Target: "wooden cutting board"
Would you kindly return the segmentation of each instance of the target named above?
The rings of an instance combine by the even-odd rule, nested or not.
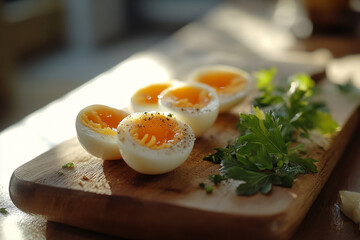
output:
[[[197,139],[191,155],[183,165],[169,173],[156,176],[142,175],[132,170],[121,160],[103,161],[90,155],[84,151],[76,138],[68,140],[16,169],[12,176],[10,184],[10,196],[16,206],[26,212],[43,215],[49,220],[126,238],[147,239],[182,239],[186,238],[231,239],[289,239],[299,225],[336,165],[358,121],[358,112],[357,103],[335,91],[333,87],[326,83],[322,87],[324,91],[321,96],[327,103],[333,116],[342,127],[342,130],[333,136],[330,145],[324,149],[313,144],[309,145],[308,155],[318,160],[318,173],[299,176],[292,188],[275,187],[268,195],[257,194],[250,197],[236,195],[237,182],[220,183],[211,194],[206,194],[198,185],[202,182],[208,183],[207,177],[218,172],[219,166],[201,159],[211,153],[215,147],[223,147],[236,138],[238,133],[234,126],[239,121],[238,112],[249,112],[251,96],[240,106],[230,113],[220,115],[214,126]],[[73,162],[76,166],[72,169],[61,169],[62,164]]]

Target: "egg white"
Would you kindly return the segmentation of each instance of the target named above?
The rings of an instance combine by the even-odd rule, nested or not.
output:
[[[207,85],[201,83],[195,82],[185,82],[169,88],[163,91],[159,96],[159,105],[161,110],[165,112],[170,112],[176,115],[178,119],[184,122],[190,126],[194,132],[196,138],[202,134],[213,125],[217,118],[219,113],[219,100],[217,95],[214,89]],[[201,108],[186,107],[186,108],[173,105],[171,102],[166,101],[166,98],[164,98],[168,93],[174,89],[183,86],[191,86],[198,87],[207,91],[208,91],[211,98],[210,102],[205,106]]]
[[[219,99],[220,109],[219,108],[220,113],[228,111],[232,108],[241,103],[250,91],[252,87],[253,83],[252,78],[247,72],[238,68],[232,66],[222,65],[212,65],[208,66],[205,66],[195,69],[189,74],[188,81],[191,82],[198,82],[198,77],[206,73],[217,72],[221,71],[233,73],[237,74],[243,77],[247,82],[247,83],[244,89],[238,92],[234,93],[222,93],[218,94]]]
[[[168,115],[168,113],[158,113],[153,112],[149,113],[134,113],[122,120],[118,127],[118,146],[125,162],[126,162],[129,167],[140,173],[152,175],[166,173],[173,170],[181,165],[189,156],[193,148],[195,139],[194,134],[190,126],[178,120],[173,115],[172,117],[182,129],[184,136],[178,143],[167,148],[155,150],[142,145],[133,139],[130,133],[130,128],[134,123],[134,119],[145,116],[143,114],[161,114]]]
[[[78,114],[76,118],[76,128],[78,141],[87,152],[96,157],[101,158],[104,160],[114,160],[121,159],[122,157],[118,148],[117,141],[117,135],[107,135],[99,133],[93,130],[82,124],[81,115],[90,108],[94,107],[103,106],[101,105],[91,105],[81,110]],[[130,114],[122,110],[117,110],[121,112],[126,116]]]

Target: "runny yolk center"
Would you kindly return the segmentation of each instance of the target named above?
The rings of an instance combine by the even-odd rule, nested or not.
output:
[[[134,124],[130,131],[130,133],[134,139],[144,146],[154,149],[159,149],[166,148],[167,146],[175,144],[180,141],[183,136],[180,126],[176,123],[172,117],[167,117],[163,115],[155,113],[151,114],[150,113],[145,115],[140,118],[136,119],[136,124]]]
[[[182,107],[187,108],[185,107],[200,108],[205,107],[211,101],[212,97],[210,93],[208,91],[198,87],[190,86],[182,86],[184,87],[179,87],[174,89],[164,96],[164,100],[171,102],[174,105],[178,107]]]
[[[243,90],[246,86],[247,82],[245,78],[239,74],[230,72],[222,71],[216,71],[212,72],[204,73],[198,76],[197,81],[211,86],[212,87],[219,93],[232,93],[237,92]]]
[[[81,120],[83,124],[84,125],[93,130],[101,134],[108,135],[116,135],[116,130],[118,125],[121,121],[122,119],[126,117],[123,113],[115,109],[110,108],[106,107],[95,107],[84,112],[81,116]]]
[[[169,83],[155,83],[157,84],[152,84],[137,91],[134,96],[138,102],[144,105],[149,104],[157,104],[158,102],[158,96],[162,91],[171,86],[171,84]]]

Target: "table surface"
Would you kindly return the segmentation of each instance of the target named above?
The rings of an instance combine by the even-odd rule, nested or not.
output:
[[[19,166],[54,146],[76,135],[74,124],[76,115],[83,107],[96,103],[119,108],[127,107],[132,93],[139,87],[149,83],[173,78],[183,80],[192,69],[198,66],[210,64],[227,64],[240,67],[250,72],[264,67],[277,66],[280,78],[298,72],[316,73],[322,72],[327,64],[335,57],[359,53],[359,38],[349,37],[314,37],[299,41],[291,33],[268,20],[268,14],[258,15],[249,8],[237,8],[230,4],[222,4],[201,19],[184,27],[168,39],[143,52],[138,53],[75,90],[37,111],[0,133],[0,208],[6,208],[9,214],[0,214],[0,239],[116,239],[114,237],[92,232],[61,224],[47,221],[42,217],[24,213],[15,207],[10,199],[8,191],[9,180],[13,171]],[[360,148],[360,124],[354,133],[353,137],[333,173],[293,238],[302,239],[359,239],[360,233],[357,226],[340,213],[338,190],[351,190],[360,192]]]

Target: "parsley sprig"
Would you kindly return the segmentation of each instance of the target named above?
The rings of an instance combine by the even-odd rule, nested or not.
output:
[[[302,148],[302,144],[294,147],[290,144],[285,142],[281,134],[282,126],[279,120],[272,111],[265,113],[257,107],[253,107],[254,114],[240,114],[240,126],[248,129],[246,133],[238,138],[235,143],[224,148],[218,148],[216,153],[203,159],[217,163],[221,163],[221,171],[225,177],[223,179],[230,178],[247,182],[238,186],[237,191],[238,195],[252,195],[258,192],[265,194],[269,193],[273,185],[278,185],[286,187],[291,187],[298,174],[305,174],[311,172],[317,172],[317,168],[315,164],[316,160],[300,156],[299,153]]]
[[[253,74],[257,81],[257,86],[261,95],[254,99],[254,105],[262,108],[268,111],[271,110],[276,113],[277,116],[284,127],[283,128],[281,133],[285,140],[286,141],[296,141],[295,132],[305,137],[309,137],[309,131],[314,129],[323,134],[328,134],[336,131],[339,127],[337,123],[333,120],[326,107],[325,103],[313,100],[314,92],[316,92],[315,83],[308,74],[297,74],[290,77],[285,85],[286,86],[275,87],[272,83],[276,74],[276,69],[273,68],[269,69],[263,69]]]
[[[253,114],[240,114],[240,120],[238,128],[242,134],[234,143],[222,148],[217,148],[215,153],[203,159],[220,164],[222,177],[217,177],[217,182],[229,179],[245,181],[237,187],[237,195],[252,195],[258,193],[268,194],[274,185],[286,187],[291,187],[298,174],[317,173],[317,168],[315,164],[316,160],[305,156],[305,148],[303,144],[296,143],[297,136],[309,137],[309,131],[315,129],[324,134],[330,133],[336,130],[338,126],[326,109],[323,103],[309,101],[314,92],[314,82],[309,76],[302,74],[292,76],[287,87],[277,88],[271,83],[277,71],[272,69],[262,70],[256,73],[257,85],[261,94],[254,100]],[[262,106],[266,111],[260,110]]]

